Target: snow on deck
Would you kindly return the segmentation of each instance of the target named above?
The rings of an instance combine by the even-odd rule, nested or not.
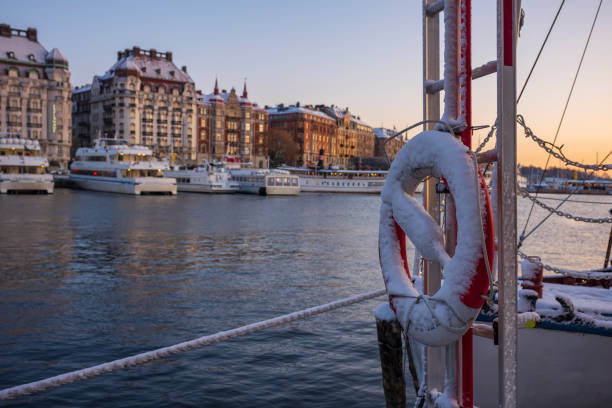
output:
[[[560,303],[554,298],[559,295],[563,295],[569,297],[578,311],[590,314],[608,315],[612,321],[612,290],[599,287],[592,287],[544,283],[543,298],[537,301],[537,311],[546,310],[559,309]]]

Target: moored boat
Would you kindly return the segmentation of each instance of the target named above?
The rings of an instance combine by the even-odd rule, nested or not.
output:
[[[299,177],[291,174],[287,171],[283,170],[255,169],[237,169],[231,171],[232,176],[239,184],[239,192],[244,193],[264,195],[273,195],[277,196],[284,195],[298,195],[301,190]]]
[[[147,194],[166,194],[177,195],[176,179],[163,177],[163,171],[169,169],[168,162],[154,158],[151,150],[147,147],[135,145],[128,145],[125,141],[113,139],[98,139],[93,148],[79,148],[76,153],[76,159],[70,166],[69,180],[79,187],[88,190],[138,195]]]
[[[388,171],[378,170],[351,170],[329,169],[316,169],[284,166],[279,168],[299,177],[300,181],[301,190],[307,192],[349,193],[363,193],[380,194]]]
[[[225,167],[223,163],[214,162],[210,163],[205,161],[198,167],[191,169],[177,169],[167,170],[163,171],[164,177],[176,178],[178,191],[185,192],[210,193],[234,193],[239,191],[239,184],[232,177],[230,173]]]
[[[52,176],[47,173],[49,164],[46,158],[40,155],[40,143],[36,140],[31,140],[14,137],[4,137],[0,139],[0,193],[54,193],[54,185]]]

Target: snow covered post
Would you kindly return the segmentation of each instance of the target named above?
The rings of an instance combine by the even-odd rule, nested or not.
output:
[[[530,256],[521,263],[522,281],[521,285],[523,289],[529,289],[533,290],[538,294],[538,298],[542,298],[543,278],[543,269],[540,258],[536,256]]]
[[[401,326],[389,304],[381,304],[375,309],[375,313],[377,328],[377,333],[384,391],[387,408],[405,408],[406,404],[405,381],[403,373],[403,364],[402,331]]]

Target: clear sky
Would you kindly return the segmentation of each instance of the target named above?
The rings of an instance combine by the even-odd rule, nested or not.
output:
[[[285,1],[156,1],[57,1],[1,0],[2,10],[0,20],[18,28],[36,27],[40,42],[48,49],[58,47],[69,60],[73,86],[90,83],[94,74],[102,74],[116,61],[116,51],[136,46],[174,52],[174,62],[179,66],[186,65],[198,88],[211,93],[216,76],[222,89],[234,87],[240,91],[246,76],[250,98],[263,106],[281,103],[330,104],[345,106],[371,125],[402,128],[422,119],[422,29],[421,0],[387,1],[335,0]],[[612,151],[612,127],[607,123],[612,111],[612,1],[605,0],[558,140],[570,158],[590,163]],[[518,108],[537,135],[552,141],[599,0],[568,0]],[[519,42],[519,88],[523,83],[561,0],[523,0],[526,18]],[[473,66],[495,59],[495,0],[473,0]],[[492,76],[474,82],[474,124],[491,124],[495,119],[496,79]],[[547,155],[519,133],[519,162],[543,166]],[[479,131],[474,143],[487,132]]]

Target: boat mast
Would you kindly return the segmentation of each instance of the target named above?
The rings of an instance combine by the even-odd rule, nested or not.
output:
[[[517,167],[516,138],[516,44],[518,29],[517,21],[520,10],[520,0],[497,0],[497,83],[498,87],[497,104],[498,123],[496,148],[497,154],[497,226],[499,309],[499,346],[498,350],[499,374],[498,392],[499,398],[499,407],[517,407],[517,262],[516,258],[517,244],[517,226],[516,171]]]

